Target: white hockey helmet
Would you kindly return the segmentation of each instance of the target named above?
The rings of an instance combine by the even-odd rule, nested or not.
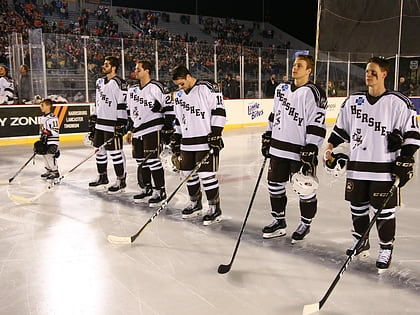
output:
[[[163,148],[160,154],[160,157],[162,165],[164,169],[169,171],[170,170],[176,172],[179,170],[179,159],[173,153],[169,145],[163,145]]]
[[[344,143],[346,144],[341,144],[337,147],[332,150],[331,153],[332,159],[326,161],[326,157],[324,156],[323,162],[326,173],[334,177],[340,177],[346,173],[346,168],[349,157],[350,152],[348,144]]]
[[[319,182],[317,177],[315,176],[309,175],[305,175],[302,173],[302,169],[298,172],[293,174],[291,178],[291,182],[292,188],[298,195],[310,195],[316,192],[319,187]]]

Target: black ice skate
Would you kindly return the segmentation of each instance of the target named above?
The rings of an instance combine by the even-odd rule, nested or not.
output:
[[[164,188],[156,188],[158,189],[153,189],[153,193],[151,198],[149,198],[148,203],[149,203],[149,207],[159,207],[166,199],[166,192]]]
[[[109,182],[107,175],[108,174],[100,174],[97,180],[89,183],[89,188],[96,189],[105,187]]]
[[[126,180],[125,176],[121,178],[117,177],[116,181],[112,186],[108,187],[108,193],[110,194],[114,194],[122,192],[124,192],[126,187]]]
[[[358,256],[360,258],[364,258],[369,257],[369,252],[370,246],[369,239],[366,237],[361,243],[358,248],[357,247],[354,256]],[[346,255],[351,255],[357,244],[359,240],[360,239],[355,237],[354,243],[351,247],[346,250]]]
[[[201,197],[196,200],[191,200],[191,202],[189,206],[182,210],[182,218],[185,219],[191,218],[193,217],[200,216],[202,213],[202,206]]]
[[[56,171],[51,171],[49,175],[45,178],[48,180],[54,181],[55,182],[59,180],[60,176],[59,172],[57,171],[59,170],[54,170]]]
[[[266,226],[262,229],[263,234],[263,238],[268,239],[277,237],[281,237],[285,235],[286,235],[286,229],[287,225],[285,219],[274,219],[272,223]]]
[[[207,226],[217,222],[220,222],[222,219],[222,214],[219,203],[211,205],[209,205],[209,210],[207,214],[203,217],[203,225]]]
[[[45,166],[46,172],[40,175],[42,177],[40,178],[47,179],[47,177],[51,174],[52,170],[46,167]]]
[[[148,184],[143,188],[141,189],[139,194],[133,196],[135,204],[136,203],[140,203],[143,199],[147,197],[152,196],[153,190],[152,191],[152,186],[149,184]]]
[[[392,258],[393,245],[380,245],[379,254],[376,263],[376,267],[378,268],[378,272],[379,274],[385,271],[389,268]]]
[[[291,243],[293,244],[304,239],[309,233],[310,231],[310,225],[303,222],[300,222],[300,223],[297,229],[296,229],[294,233],[293,231]]]

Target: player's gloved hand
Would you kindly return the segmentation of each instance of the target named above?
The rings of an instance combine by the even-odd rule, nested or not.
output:
[[[92,115],[89,117],[88,124],[88,129],[89,133],[88,137],[90,141],[93,141],[95,132],[95,127],[97,119],[97,115]]]
[[[161,138],[163,143],[167,145],[170,144],[171,138],[174,133],[174,129],[173,126],[165,125],[164,125],[161,131]]]
[[[272,132],[270,131],[266,131],[266,132],[262,134],[262,136],[261,151],[263,156],[268,158],[269,156],[269,152],[271,140],[271,136]]]
[[[48,137],[52,135],[52,133],[48,130],[44,129],[42,132],[41,137],[40,135],[40,140],[43,144],[47,145],[48,139]]]
[[[127,121],[123,119],[118,119],[116,124],[114,128],[114,136],[117,136],[122,137],[126,134],[127,130],[126,128],[127,124]]]
[[[152,108],[151,107],[152,112],[156,112],[154,113],[160,112],[162,111],[162,107],[161,103],[156,100],[155,101]]]
[[[413,172],[414,158],[410,156],[398,156],[393,167],[392,174],[400,179],[399,186],[397,187],[403,187],[413,176]]]
[[[181,152],[181,148],[180,150],[181,144],[181,134],[175,133],[174,132],[170,138],[170,146],[173,154],[177,156],[179,156]]]
[[[392,132],[387,135],[388,151],[390,152],[394,152],[400,149],[401,149],[404,139],[401,132],[397,129],[394,129]]]
[[[305,175],[310,175],[315,176],[316,174],[316,168],[318,164],[318,148],[316,145],[312,144],[308,144],[301,148],[300,154],[301,162],[303,163],[302,168],[302,173]]]
[[[212,148],[215,155],[219,154],[219,153],[224,147],[224,143],[221,135],[217,135],[213,133],[210,133],[208,136],[208,143],[210,147],[211,148]]]
[[[44,143],[40,140],[39,140],[34,143],[34,145],[33,150],[35,154],[44,155],[47,153],[48,147],[46,143]]]

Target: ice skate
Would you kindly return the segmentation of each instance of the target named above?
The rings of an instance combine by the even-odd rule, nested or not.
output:
[[[141,189],[139,194],[133,196],[134,200],[135,203],[139,203],[143,201],[143,199],[147,197],[152,196],[153,192],[151,185],[149,185],[151,184],[147,185],[143,188]]]
[[[286,229],[287,225],[285,219],[274,219],[272,223],[266,226],[262,229],[263,234],[263,238],[268,239],[277,237],[281,237],[286,235]]]
[[[303,240],[310,232],[310,224],[307,224],[303,222],[300,222],[300,224],[292,235],[291,243],[294,244],[299,241]]]
[[[108,187],[108,193],[110,194],[114,194],[122,192],[124,192],[126,187],[126,182],[125,177],[119,178],[117,176],[117,179],[115,183],[112,186]]]
[[[209,210],[207,214],[203,217],[203,225],[207,226],[208,225],[219,222],[222,220],[222,214],[219,203],[211,205],[209,205]]]
[[[166,199],[166,192],[164,188],[160,188],[156,189],[153,189],[153,193],[151,198],[149,198],[148,203],[149,203],[149,207],[159,207]]]
[[[386,271],[389,267],[392,259],[393,245],[380,245],[380,247],[378,257],[376,261],[376,266],[378,269],[378,274],[381,274]]]
[[[106,188],[106,186],[109,182],[108,178],[106,174],[100,174],[97,180],[94,181],[89,183],[89,188],[94,189],[99,189]]]

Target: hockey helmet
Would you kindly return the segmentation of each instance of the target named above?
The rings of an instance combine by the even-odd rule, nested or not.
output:
[[[345,174],[346,170],[346,166],[349,159],[348,155],[347,155],[343,153],[331,153],[332,158],[330,160],[326,160],[324,164],[324,167],[327,173],[328,174],[334,177],[339,177]]]
[[[175,155],[173,153],[169,145],[164,145],[162,150],[160,154],[160,158],[164,169],[169,170],[176,172],[178,171],[180,167],[179,162],[179,158]]]
[[[301,168],[298,172],[293,174],[291,178],[291,182],[292,188],[298,195],[304,195],[302,196],[310,195],[316,192],[316,191],[319,187],[319,182],[317,177],[316,176],[308,175],[304,175]]]

